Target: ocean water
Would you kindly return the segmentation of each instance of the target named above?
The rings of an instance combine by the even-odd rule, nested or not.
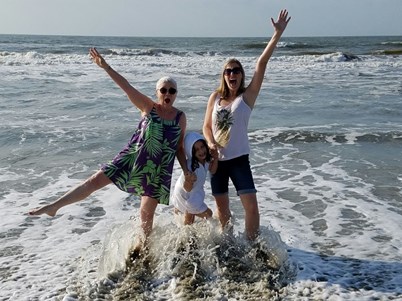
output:
[[[258,193],[261,217],[261,237],[255,247],[243,240],[244,218],[241,203],[231,189],[231,209],[233,213],[234,238],[220,233],[217,221],[198,221],[193,227],[181,227],[170,206],[158,206],[149,255],[127,265],[126,258],[139,230],[138,219],[139,200],[111,185],[95,193],[84,201],[61,209],[56,217],[31,217],[26,214],[30,209],[49,203],[97,170],[101,164],[111,159],[126,144],[139,120],[138,112],[104,72],[89,60],[88,47],[97,47],[110,64],[143,93],[154,97],[155,83],[161,76],[172,75],[177,79],[179,92],[175,105],[186,112],[189,130],[201,131],[208,96],[217,87],[222,66],[227,57],[237,57],[246,69],[246,81],[250,80],[256,59],[266,45],[267,38],[157,38],[0,35],[0,300],[374,300],[402,300],[402,37],[345,37],[283,38],[268,65],[266,77],[250,121],[251,161]],[[207,183],[208,206],[215,208]],[[173,183],[180,173],[176,163]]]

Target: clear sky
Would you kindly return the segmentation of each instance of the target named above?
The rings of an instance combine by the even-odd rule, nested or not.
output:
[[[4,0],[0,0],[0,34],[18,34],[122,36],[229,37],[255,37],[270,36],[272,32],[270,17],[276,18],[281,8],[287,8],[292,19],[285,36],[343,36],[376,35],[402,35],[402,0],[164,0]]]

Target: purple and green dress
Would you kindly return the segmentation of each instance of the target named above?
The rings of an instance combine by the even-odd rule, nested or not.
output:
[[[141,196],[147,196],[157,199],[160,204],[169,204],[170,189],[173,167],[181,131],[179,124],[180,117],[184,112],[178,111],[174,120],[167,120],[161,119],[157,113],[154,106],[150,113],[142,118],[135,132],[126,147],[119,152],[112,161],[102,166],[102,169],[105,174],[117,187],[123,191]]]

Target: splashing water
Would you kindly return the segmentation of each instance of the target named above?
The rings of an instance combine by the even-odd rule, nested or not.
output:
[[[134,219],[113,228],[106,237],[99,262],[97,279],[84,287],[82,279],[76,279],[69,288],[64,300],[206,300],[228,300],[232,298],[245,300],[256,298],[276,298],[287,281],[294,277],[294,271],[288,259],[285,246],[277,233],[264,227],[258,240],[250,244],[241,234],[233,235],[220,232],[217,220],[198,222],[190,226],[182,226],[165,216],[159,220],[152,234],[148,248],[133,260],[129,260],[131,248],[136,244],[136,234],[141,233],[138,221]]]

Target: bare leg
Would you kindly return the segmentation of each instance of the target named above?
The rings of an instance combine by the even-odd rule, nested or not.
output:
[[[46,214],[50,216],[55,216],[58,210],[63,207],[67,205],[75,203],[82,200],[86,198],[95,191],[100,189],[109,184],[113,182],[105,175],[103,171],[100,170],[83,182],[68,192],[60,198],[53,203],[30,211],[28,214],[31,215],[37,215]]]
[[[196,214],[196,216],[202,218],[207,219],[211,218],[213,214],[211,209],[208,208],[207,210],[199,214]]]
[[[193,224],[195,219],[195,215],[194,214],[186,213],[184,215],[184,225],[189,225]]]
[[[146,242],[152,231],[154,216],[155,211],[158,204],[158,202],[156,199],[145,196],[144,195],[141,199],[140,214],[141,221],[141,225],[143,232],[144,233]]]
[[[248,194],[244,194],[240,195],[240,198],[242,202],[243,206],[245,210],[245,228],[247,236],[249,240],[255,240],[259,234],[260,218],[257,199],[255,193],[250,193]]]
[[[130,266],[130,262],[134,262],[140,255],[146,253],[148,249],[148,239],[152,231],[154,215],[158,202],[156,199],[146,196],[141,196],[140,214],[141,226],[143,235],[140,234],[137,242],[129,253],[128,261],[126,262],[127,266]],[[178,214],[179,212],[175,207],[175,213]]]
[[[152,231],[154,215],[158,202],[156,199],[146,196],[141,196],[140,213],[141,226],[143,235],[139,234],[138,241],[134,246],[129,252],[128,257],[126,261],[126,266],[129,270],[132,266],[132,263],[139,257],[146,254],[148,251],[148,240],[150,235]],[[178,213],[176,210],[176,208],[174,213]]]
[[[231,213],[229,207],[229,198],[228,194],[224,194],[224,195],[215,196],[215,200],[217,205],[217,211],[218,217],[220,221],[222,229],[225,229],[229,224],[230,219],[231,217]]]

